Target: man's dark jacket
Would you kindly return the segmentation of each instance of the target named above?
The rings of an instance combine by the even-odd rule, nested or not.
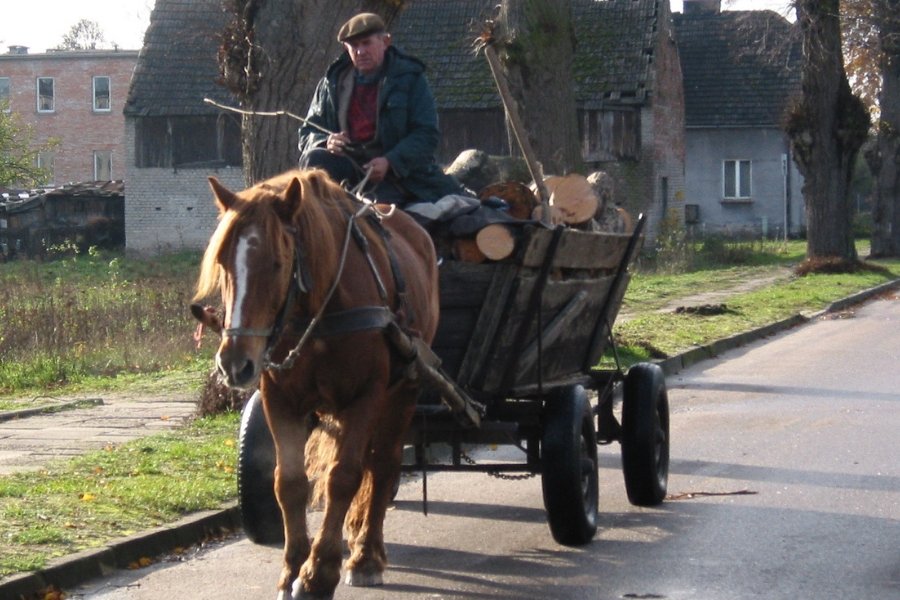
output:
[[[451,177],[443,173],[434,158],[439,141],[439,133],[434,99],[424,74],[426,68],[423,63],[391,46],[386,52],[378,96],[377,130],[375,137],[400,184],[419,201],[434,201],[446,195],[463,193],[461,186]],[[307,115],[308,120],[333,132],[341,131],[339,108],[341,83],[353,67],[349,57],[345,52],[329,68],[317,87]],[[299,148],[301,153],[316,147],[324,148],[328,135],[305,124],[299,131]]]

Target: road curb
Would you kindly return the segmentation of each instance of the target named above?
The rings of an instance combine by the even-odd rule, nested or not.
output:
[[[56,413],[68,410],[96,406],[104,405],[102,398],[85,398],[61,403],[51,404],[39,407],[0,412],[0,422],[2,422],[39,415]]]
[[[46,567],[32,572],[15,575],[0,583],[0,598],[16,599],[21,598],[32,598],[35,594],[52,586],[62,589],[75,587],[93,579],[105,576],[117,569],[127,569],[144,559],[154,559],[180,547],[185,548],[210,538],[228,534],[241,529],[240,511],[235,502],[222,509],[194,514],[168,525],[117,540],[104,547],[84,551],[54,560]]]
[[[656,362],[667,376],[671,375],[705,360],[717,357],[725,352],[758,340],[768,337],[814,320],[831,313],[840,312],[874,297],[900,287],[900,279],[893,280],[861,291],[831,303],[824,309],[811,313],[797,314],[773,323],[710,343],[692,348],[682,353]]]
[[[0,598],[19,599],[33,598],[35,594],[52,586],[64,589],[76,587],[90,580],[105,576],[116,569],[125,569],[144,558],[154,559],[181,547],[189,547],[212,537],[217,537],[242,529],[240,511],[235,502],[219,510],[209,511],[188,516],[174,523],[112,542],[104,547],[85,551],[56,559],[43,569],[10,577],[0,583]],[[810,314],[798,314],[768,325],[688,350],[680,354],[657,362],[666,374],[670,375],[688,367],[754,341],[768,337],[834,312],[839,312],[876,296],[900,287],[900,278],[868,289],[834,302],[824,309]],[[26,409],[38,415],[45,409]],[[19,418],[26,411],[13,411]],[[0,413],[1,420],[11,413]]]

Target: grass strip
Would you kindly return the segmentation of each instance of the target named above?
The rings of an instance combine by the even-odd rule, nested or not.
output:
[[[76,458],[55,462],[43,470],[0,476],[0,577],[41,568],[53,558],[103,546],[115,539],[172,522],[189,513],[217,508],[236,497],[235,485],[237,414],[229,414],[199,419],[180,429],[92,452]]]
[[[688,312],[677,313],[669,311],[645,310],[633,314],[631,319],[614,325],[614,334],[621,351],[620,355],[625,365],[650,358],[662,358],[675,355],[696,346],[703,345],[802,313],[815,312],[826,308],[831,302],[884,283],[900,276],[900,261],[880,261],[879,265],[885,267],[886,272],[862,271],[844,274],[814,274],[795,278],[756,290],[736,294],[727,298],[720,314],[706,315]]]

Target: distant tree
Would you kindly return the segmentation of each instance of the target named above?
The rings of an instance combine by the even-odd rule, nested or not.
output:
[[[849,188],[856,157],[867,136],[870,122],[868,113],[862,101],[852,93],[843,64],[839,10],[839,0],[794,0],[803,47],[800,97],[791,110],[786,128],[789,136],[797,165],[804,178],[803,189],[807,220],[807,260],[814,267],[818,262],[844,263],[851,267],[858,262],[852,228],[853,204],[850,199]]]
[[[503,69],[521,108],[521,116],[538,160],[542,163],[545,172],[558,174],[581,170],[583,166],[578,127],[575,93],[572,74],[576,40],[572,19],[571,3],[567,0],[501,0],[500,9],[501,37],[498,41],[500,47]]]
[[[872,212],[872,231],[871,256],[877,257],[900,256],[900,148],[900,23],[900,2],[896,0],[842,0],[841,9],[844,61],[851,86],[867,106],[875,121],[872,136],[865,148],[865,156],[869,169],[874,177],[874,185],[871,190]]]
[[[871,0],[875,3],[874,12],[878,26],[878,61],[881,83],[879,97],[879,120],[877,125],[876,140],[873,150],[867,154],[868,164],[877,178],[873,195],[873,227],[871,247],[871,256],[884,257],[900,257],[900,0]]]
[[[232,19],[224,33],[219,55],[219,63],[225,85],[235,94],[245,109],[257,112],[287,111],[301,116],[305,115],[316,85],[330,63],[343,51],[336,39],[336,34],[341,25],[355,13],[365,11],[378,13],[383,17],[388,27],[405,4],[405,0],[333,0],[326,2],[307,0],[225,0],[225,9]],[[301,123],[287,116],[245,116],[242,123],[243,162],[248,185],[296,166],[299,158],[297,129]]]
[[[38,146],[33,145],[33,131],[31,127],[21,122],[18,114],[14,112],[5,112],[0,106],[0,186],[13,187],[31,187],[43,184],[47,181],[49,173],[37,166],[37,159],[40,152],[50,149],[56,144],[52,141]]]
[[[62,50],[92,50],[102,46],[105,42],[105,37],[98,23],[94,21],[85,19],[81,19],[70,28],[69,32],[64,35],[63,40],[57,49]]]

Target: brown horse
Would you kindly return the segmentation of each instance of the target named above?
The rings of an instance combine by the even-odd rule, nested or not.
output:
[[[438,320],[437,263],[429,235],[405,213],[359,202],[319,171],[291,171],[236,193],[226,189],[214,178],[209,178],[221,217],[205,253],[197,286],[197,300],[219,291],[225,308],[222,322],[208,311],[194,309],[195,316],[210,327],[222,329],[222,340],[216,356],[218,370],[230,386],[244,388],[259,386],[263,407],[276,447],[275,493],[284,516],[285,538],[283,570],[278,585],[278,598],[331,598],[340,578],[343,528],[347,533],[350,555],[345,565],[348,585],[380,585],[386,561],[382,522],[400,471],[403,437],[414,412],[418,388],[405,374],[407,365],[390,342],[385,330],[398,324],[403,331],[431,343]],[[306,516],[310,480],[305,463],[315,459],[307,445],[315,421],[325,424],[334,448],[319,454],[328,458],[328,464],[318,466],[325,505],[321,530],[312,542],[308,538]]]

